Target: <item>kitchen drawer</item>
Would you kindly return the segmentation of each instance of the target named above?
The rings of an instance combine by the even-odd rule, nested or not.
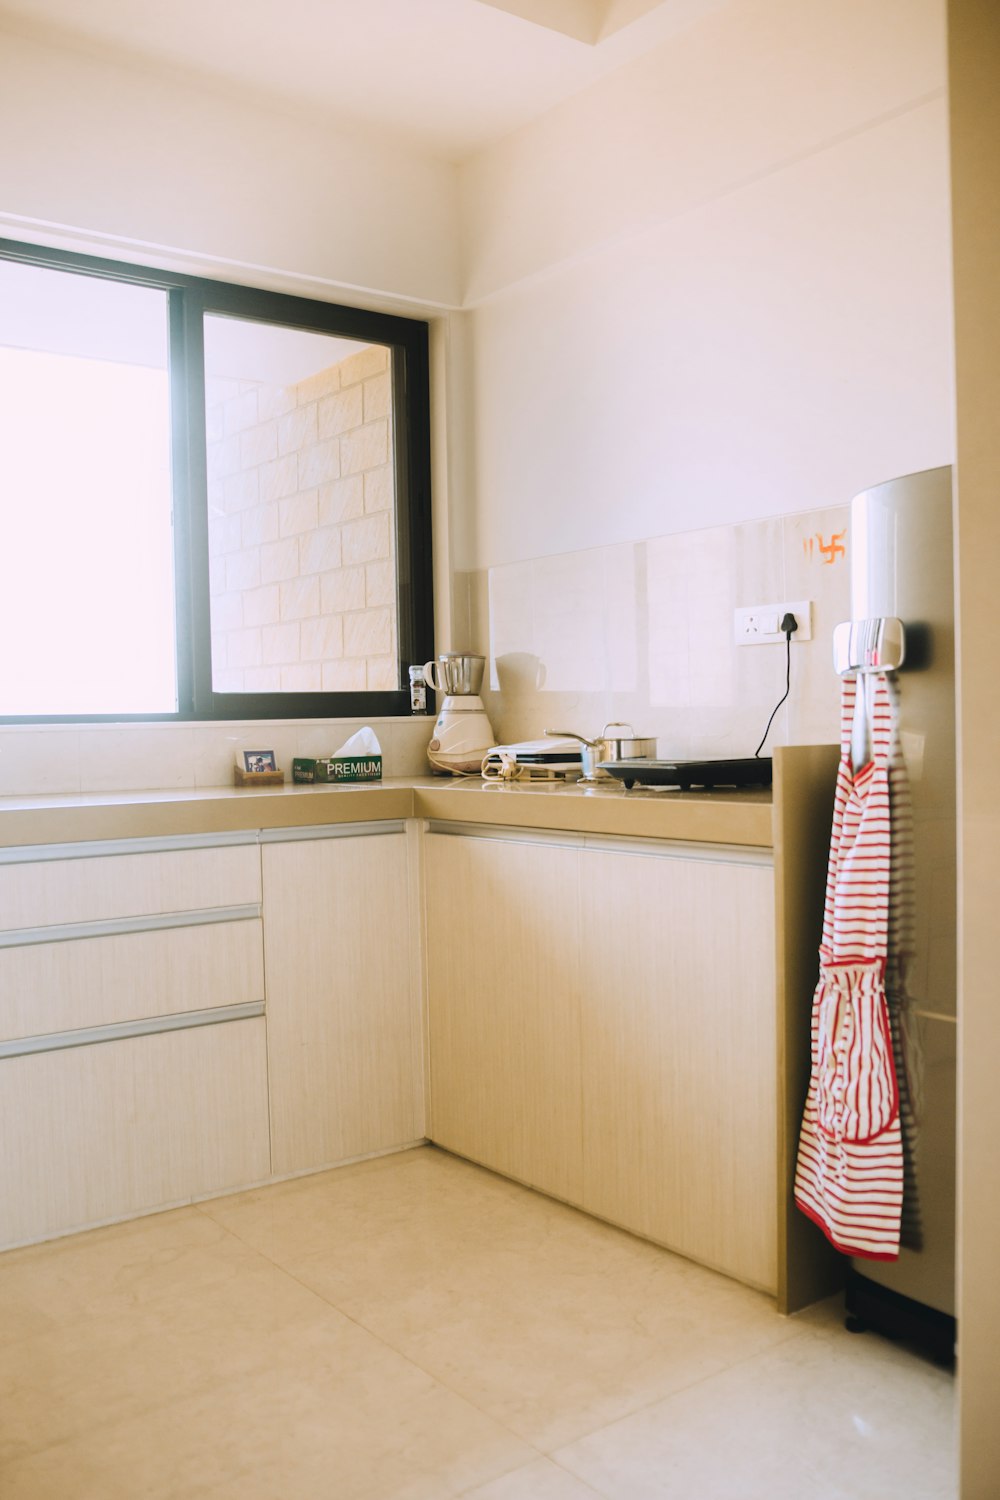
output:
[[[0,1249],[261,1181],[270,1171],[266,1085],[265,1022],[252,1019],[0,1061]]]
[[[103,921],[208,908],[259,905],[261,898],[259,852],[255,841],[244,844],[131,852],[126,844],[116,847],[123,852],[101,853],[102,845],[81,845],[72,857],[0,861],[0,931]]]
[[[263,949],[260,918],[0,948],[0,1042],[22,1038],[263,1000]]]

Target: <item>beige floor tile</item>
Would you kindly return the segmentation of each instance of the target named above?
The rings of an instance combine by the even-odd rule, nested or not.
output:
[[[278,1221],[260,1203],[225,1222],[274,1254],[307,1286],[537,1447],[547,1451],[801,1331],[776,1315],[770,1300],[606,1225],[440,1153],[427,1152],[412,1162],[405,1177],[383,1174],[377,1184],[327,1182],[323,1197],[300,1201]]]
[[[519,1220],[526,1190],[436,1149],[424,1147],[201,1204],[202,1211],[255,1249],[286,1266],[353,1238],[353,1260],[368,1259],[376,1253],[407,1258],[427,1245],[434,1264],[439,1264],[441,1245],[464,1230],[467,1238],[475,1233],[475,1223],[467,1224],[472,1207],[488,1202],[494,1215],[505,1211],[512,1222]],[[535,1194],[527,1194],[528,1199],[557,1208]]]
[[[246,1249],[219,1227],[192,1208],[168,1212],[0,1255],[0,1347],[48,1328],[91,1317],[118,1313],[169,1290],[189,1286],[215,1274],[218,1264],[215,1251],[224,1243],[228,1249],[228,1265],[234,1255],[246,1258]]]
[[[0,1494],[4,1500],[463,1500],[651,1500],[897,1500],[951,1500],[951,1382],[946,1375],[878,1338],[850,1338],[834,1301],[789,1320],[778,1319],[768,1299],[444,1153],[427,1148],[0,1256]]]
[[[338,1331],[353,1329],[348,1320],[265,1259],[250,1252],[253,1267],[230,1263],[229,1272],[118,1311],[70,1321],[0,1350],[0,1462],[8,1461],[134,1416],[213,1385],[262,1368],[284,1357],[290,1341],[307,1329],[320,1326],[332,1340]],[[238,1255],[247,1256],[247,1248],[234,1241]]]
[[[530,1462],[537,1455],[500,1426],[356,1327],[339,1319],[295,1332],[267,1368],[9,1465],[0,1475],[3,1500],[294,1500],[445,1500]]]
[[[548,1459],[544,1458],[467,1492],[462,1496],[462,1500],[594,1500],[598,1492]]]
[[[953,1378],[911,1353],[874,1336],[859,1338],[846,1333],[806,1331],[803,1335],[587,1437],[555,1454],[556,1460],[610,1500],[864,1500],[954,1500],[956,1489],[953,1450]]]

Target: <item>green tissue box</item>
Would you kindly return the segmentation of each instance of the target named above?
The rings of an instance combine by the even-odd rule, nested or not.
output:
[[[381,780],[382,774],[382,755],[369,755],[353,757],[336,757],[325,759],[317,759],[315,763],[314,780],[318,782],[356,782]]]

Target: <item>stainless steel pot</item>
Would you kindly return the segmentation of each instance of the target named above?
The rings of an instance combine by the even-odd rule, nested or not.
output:
[[[590,740],[573,732],[545,730],[546,735],[576,739],[581,744],[581,758],[584,780],[608,780],[608,773],[601,769],[602,763],[627,759],[656,759],[657,741],[655,737],[636,737],[631,725],[620,721],[613,721],[606,724],[600,737]],[[629,734],[622,735],[611,731],[625,731]]]

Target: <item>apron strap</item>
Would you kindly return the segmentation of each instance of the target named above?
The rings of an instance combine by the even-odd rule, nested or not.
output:
[[[857,679],[853,677],[846,677],[842,679],[841,704],[841,747],[843,760],[850,761],[856,697],[857,693]]]
[[[895,738],[897,716],[896,709],[897,688],[894,681],[890,688],[890,680],[886,674],[880,673],[869,679],[872,684],[871,707],[872,758],[877,768],[887,772]]]

